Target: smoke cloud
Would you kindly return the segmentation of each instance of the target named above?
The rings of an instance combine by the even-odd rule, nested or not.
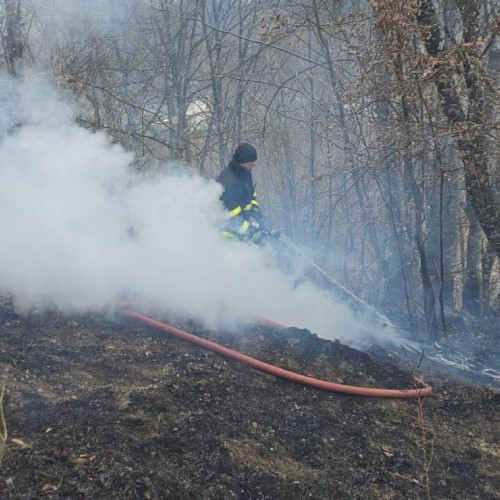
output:
[[[74,106],[49,85],[32,74],[21,82],[2,77],[0,83],[0,107],[0,229],[2,236],[0,251],[0,294],[13,296],[17,307],[23,310],[47,308],[80,312],[99,310],[125,298],[132,298],[205,323],[209,327],[253,321],[255,316],[263,316],[288,325],[307,328],[325,338],[354,339],[366,331],[374,332],[344,304],[333,301],[311,283],[297,284],[297,275],[284,273],[275,265],[277,257],[273,249],[225,240],[218,232],[225,215],[219,199],[221,187],[214,181],[172,166],[144,175],[135,173],[130,166],[133,157],[103,133],[93,133],[76,125]]]

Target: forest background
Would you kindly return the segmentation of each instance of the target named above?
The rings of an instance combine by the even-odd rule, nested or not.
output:
[[[70,90],[79,100],[78,123],[91,130],[104,130],[126,149],[135,153],[135,169],[145,170],[171,162],[194,168],[208,178],[216,178],[240,140],[254,143],[260,154],[254,180],[269,223],[311,252],[320,264],[345,286],[424,339],[443,336],[449,319],[463,314],[486,318],[498,314],[500,303],[500,167],[498,90],[500,62],[500,6],[497,0],[300,0],[90,0],[2,0],[0,7],[1,35],[0,68],[21,79],[24,66],[34,66],[59,87]]]

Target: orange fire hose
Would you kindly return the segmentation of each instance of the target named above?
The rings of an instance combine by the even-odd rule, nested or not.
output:
[[[321,380],[295,373],[258,360],[210,341],[184,331],[129,309],[123,308],[122,313],[126,316],[146,324],[154,328],[191,342],[262,371],[266,373],[287,379],[297,383],[329,391],[361,396],[392,398],[415,398],[429,396],[432,392],[432,388],[422,381],[418,381],[425,387],[405,390],[400,390],[362,387],[345,385]],[[274,322],[266,320],[271,324]]]

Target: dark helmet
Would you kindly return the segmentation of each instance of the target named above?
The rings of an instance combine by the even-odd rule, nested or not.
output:
[[[252,162],[257,160],[257,152],[255,148],[250,144],[246,142],[239,144],[234,153],[233,158],[236,162],[242,164]]]

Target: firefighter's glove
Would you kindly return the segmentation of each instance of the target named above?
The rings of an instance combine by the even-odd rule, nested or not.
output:
[[[261,232],[259,223],[253,220],[250,224],[246,234],[246,237],[251,241],[258,244],[261,241],[262,237],[262,232]]]

